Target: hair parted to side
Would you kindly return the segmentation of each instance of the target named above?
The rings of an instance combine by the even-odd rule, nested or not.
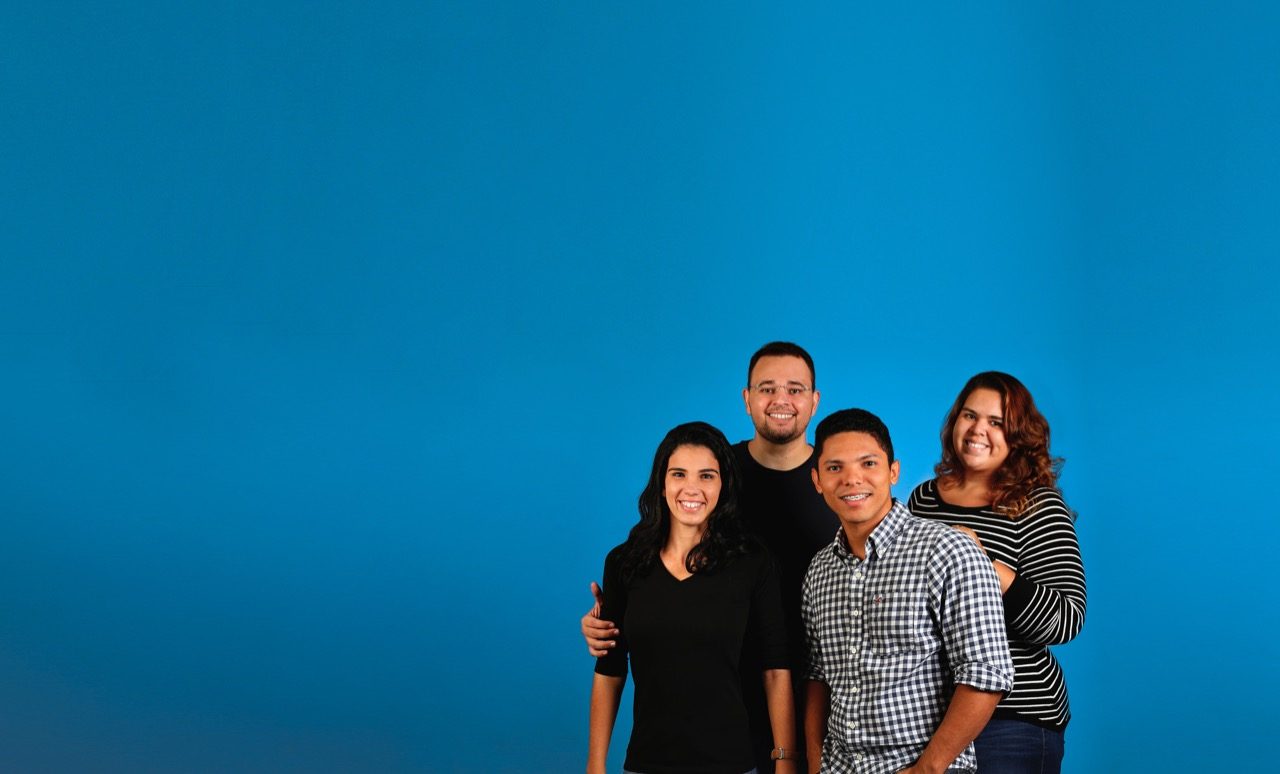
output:
[[[803,360],[810,370],[811,380],[810,389],[816,390],[816,374],[813,359],[807,351],[798,345],[790,342],[776,341],[765,344],[752,355],[749,362],[747,378],[747,386],[751,388],[751,375],[757,363],[762,357],[773,356],[788,356],[797,357]]]
[[[720,469],[721,489],[717,505],[708,517],[707,528],[699,544],[690,551],[686,559],[686,569],[692,573],[712,573],[729,559],[747,551],[746,536],[740,513],[740,477],[733,451],[723,433],[711,425],[703,422],[692,422],[677,426],[667,433],[656,450],[648,482],[638,498],[640,520],[631,530],[623,546],[620,567],[622,577],[625,583],[648,572],[656,563],[668,537],[671,515],[665,497],[665,481],[670,458],[679,446],[706,447],[716,459]]]
[[[1028,389],[1016,377],[996,370],[975,374],[965,384],[948,412],[940,434],[943,455],[934,468],[939,481],[950,486],[958,486],[965,481],[965,468],[956,451],[952,437],[956,422],[966,401],[975,389],[992,389],[1001,395],[1003,415],[1002,431],[1009,450],[1007,458],[991,478],[992,507],[1014,519],[1020,517],[1028,506],[1031,492],[1038,487],[1055,487],[1064,459],[1050,455],[1050,428],[1046,419],[1039,411]]]
[[[886,454],[888,463],[892,464],[894,460],[894,451],[888,428],[879,417],[864,409],[852,408],[837,411],[827,416],[819,423],[815,432],[815,448],[820,458],[826,440],[834,435],[845,432],[860,432],[870,434]]]

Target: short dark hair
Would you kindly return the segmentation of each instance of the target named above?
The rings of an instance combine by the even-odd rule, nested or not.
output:
[[[803,360],[810,370],[812,384],[808,385],[812,389],[816,389],[816,374],[812,357],[805,349],[794,343],[782,341],[775,341],[766,344],[756,351],[750,358],[747,379],[747,386],[750,387],[751,375],[757,362],[763,357],[772,356],[788,356],[797,357]]]
[[[815,432],[815,447],[820,457],[827,439],[834,435],[845,432],[860,432],[870,434],[886,454],[890,464],[894,461],[893,447],[888,428],[880,418],[868,411],[857,408],[850,408],[834,412],[826,417],[819,423]]]

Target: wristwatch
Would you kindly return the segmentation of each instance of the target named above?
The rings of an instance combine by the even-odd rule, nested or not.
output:
[[[793,760],[800,758],[796,750],[788,750],[781,747],[776,747],[771,751],[770,756],[771,760],[782,760],[786,759]]]

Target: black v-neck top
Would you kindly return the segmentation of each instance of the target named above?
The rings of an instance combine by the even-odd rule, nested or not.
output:
[[[624,585],[619,573],[620,547],[611,551],[605,561],[602,618],[622,623],[617,647],[597,660],[596,673],[625,677],[629,661],[634,680],[633,727],[624,768],[649,774],[740,774],[755,765],[739,667],[744,642],[750,639],[759,657],[761,669],[788,669],[787,639],[774,562],[765,548],[755,545],[747,555],[736,557],[716,572],[676,580],[659,560],[649,573]]]

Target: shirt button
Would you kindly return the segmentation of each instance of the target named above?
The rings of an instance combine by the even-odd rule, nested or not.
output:
[[[854,577],[857,579],[861,579],[864,575],[859,571],[854,573]]]
[[[861,609],[857,608],[854,608],[852,612],[853,616],[857,617],[861,615]]]
[[[860,689],[858,685],[853,685],[851,689],[853,693],[857,693]]]

